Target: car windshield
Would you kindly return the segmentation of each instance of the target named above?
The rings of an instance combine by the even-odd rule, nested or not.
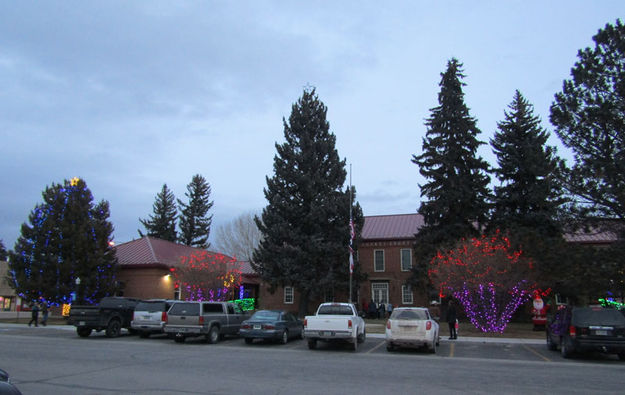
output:
[[[427,320],[428,318],[426,312],[423,310],[401,310],[395,309],[391,315],[390,319],[399,320]]]
[[[152,313],[155,312],[162,312],[166,310],[166,306],[165,302],[156,301],[154,302],[139,302],[135,308],[135,311],[143,311]]]
[[[200,307],[199,303],[175,303],[171,308],[169,312],[170,315],[199,315]]]
[[[572,324],[576,326],[590,326],[595,325],[618,326],[625,326],[625,316],[617,310],[600,308],[579,308],[574,310],[573,311]]]
[[[258,311],[252,315],[251,320],[268,321],[275,321],[279,319],[280,314],[279,312],[269,311]]]
[[[353,315],[353,311],[352,310],[349,306],[337,305],[327,305],[319,307],[318,315]]]

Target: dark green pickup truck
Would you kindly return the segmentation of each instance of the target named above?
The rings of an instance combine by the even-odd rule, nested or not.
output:
[[[130,329],[135,306],[141,301],[137,299],[118,297],[104,297],[98,306],[79,305],[71,307],[68,319],[68,324],[76,326],[77,334],[81,337],[88,337],[93,330],[98,331],[106,330],[106,336],[111,338],[119,336],[122,328]]]

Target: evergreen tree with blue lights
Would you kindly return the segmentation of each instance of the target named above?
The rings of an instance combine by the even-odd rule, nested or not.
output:
[[[43,203],[38,204],[30,214],[28,222],[22,225],[21,234],[10,254],[9,273],[10,284],[22,298],[32,301],[44,299],[49,305],[58,305],[72,302],[72,295],[75,295],[77,303],[95,304],[103,297],[114,293],[115,287],[116,257],[111,242],[113,227],[109,220],[110,215],[108,202],[104,201],[94,204],[92,194],[83,180],[75,178],[62,184],[53,184],[42,192]]]

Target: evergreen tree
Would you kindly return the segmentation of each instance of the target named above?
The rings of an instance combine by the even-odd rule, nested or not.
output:
[[[150,215],[149,219],[140,219],[141,224],[145,227],[148,236],[150,236],[173,242],[177,241],[176,223],[177,211],[175,196],[168,188],[166,184],[164,184],[160,193],[157,194],[153,207],[153,215]],[[139,230],[139,234],[143,237],[143,233]]]
[[[0,261],[6,261],[7,257],[7,252],[2,240],[0,238]]]
[[[37,205],[29,216],[29,224],[24,223],[21,228],[21,233],[10,256],[9,270],[10,282],[12,286],[20,296],[28,300],[36,300],[42,298],[50,305],[57,305],[71,302],[71,294],[76,293],[78,303],[97,303],[102,297],[112,294],[115,288],[115,270],[116,260],[114,251],[110,244],[113,228],[108,219],[110,214],[108,202],[103,201],[94,206],[91,192],[84,181],[76,178],[66,182],[62,185],[54,184],[43,192],[43,203]],[[80,285],[76,284],[76,279],[80,277]]]
[[[211,245],[208,241],[212,219],[212,214],[208,215],[209,210],[213,207],[213,201],[210,201],[211,187],[204,177],[199,174],[193,176],[191,181],[187,186],[187,191],[185,195],[189,199],[187,204],[178,199],[180,210],[179,222],[180,232],[179,241],[186,245],[206,249]]]
[[[618,19],[615,25],[608,24],[593,37],[595,49],[587,48],[578,52],[578,59],[571,71],[572,79],[564,81],[562,92],[556,94],[551,109],[550,120],[555,127],[555,131],[565,145],[573,151],[575,164],[566,177],[565,187],[575,196],[579,198],[587,213],[621,219],[625,219],[625,26]]]
[[[463,238],[477,236],[481,225],[485,223],[488,212],[489,190],[488,164],[477,153],[478,147],[483,144],[477,137],[480,131],[464,102],[462,64],[455,58],[448,62],[446,71],[441,74],[440,91],[438,95],[439,106],[430,109],[431,115],[426,122],[427,129],[426,136],[422,141],[422,155],[413,155],[412,162],[419,166],[419,172],[427,180],[424,185],[420,185],[422,201],[418,211],[424,218],[424,225],[416,235],[415,254],[417,261],[414,270],[415,279],[423,281],[427,278],[427,265],[438,249],[450,247]]]
[[[556,237],[561,235],[561,227],[558,220],[560,208],[564,202],[559,175],[560,168],[563,167],[562,161],[557,158],[555,148],[546,145],[549,134],[540,125],[540,119],[533,114],[533,107],[517,90],[508,111],[504,111],[505,120],[498,123],[498,129],[490,143],[497,158],[498,168],[493,170],[500,182],[500,186],[495,187],[494,211],[491,219],[490,228],[500,228],[501,230],[526,233],[530,231],[540,237]]]
[[[285,143],[281,144],[276,143],[277,154],[274,158],[274,174],[272,178],[267,177],[267,187],[263,190],[268,203],[256,223],[262,234],[262,240],[253,255],[253,267],[273,289],[279,286],[292,286],[300,293],[299,314],[306,314],[309,299],[323,294],[329,298],[342,289],[346,291],[349,275],[349,210],[350,204],[349,189],[343,190],[346,177],[345,161],[340,159],[335,147],[336,137],[329,130],[329,124],[326,119],[327,108],[318,98],[314,89],[304,91],[302,96],[293,106],[288,122],[283,118]],[[363,219],[360,205],[355,205],[354,213],[357,235],[362,227]]]

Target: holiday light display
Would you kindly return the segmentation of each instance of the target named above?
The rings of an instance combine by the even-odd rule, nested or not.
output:
[[[174,276],[177,284],[183,291],[183,298],[186,300],[197,300],[224,301],[239,296],[240,292],[241,272],[235,259],[222,254],[205,251],[199,251],[188,256],[183,256],[178,267],[170,269]]]
[[[492,236],[464,240],[457,248],[445,253],[440,252],[432,259],[428,272],[431,281],[438,288],[441,298],[451,294],[461,303],[469,319],[475,327],[484,332],[503,332],[515,311],[525,302],[530,299],[537,284],[529,279],[533,265],[532,261],[523,257],[521,251],[510,251],[510,241],[498,231]]]

